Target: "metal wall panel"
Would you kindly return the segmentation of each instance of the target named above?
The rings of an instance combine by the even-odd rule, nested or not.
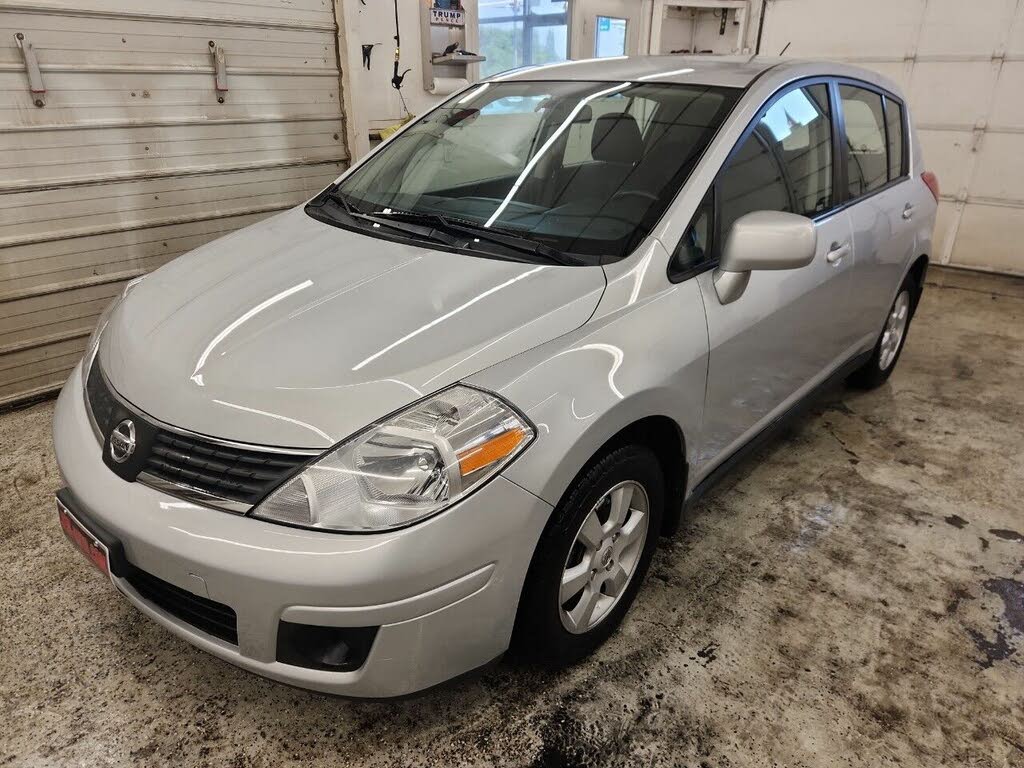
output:
[[[121,0],[0,3],[0,199],[0,404],[58,388],[79,355],[100,311],[124,282],[208,241],[311,197],[343,169],[348,159],[334,3],[317,0],[166,0],[158,5]],[[16,32],[33,44],[46,90],[43,108],[34,105]],[[210,42],[226,51],[228,91],[218,94]]]
[[[1024,21],[1024,3],[1017,0],[857,0],[773,0],[767,5],[761,52],[774,55],[789,43],[786,56],[827,58],[850,61],[884,73],[903,85],[913,110],[928,168],[937,172],[943,192],[936,230],[935,261],[955,266],[1024,274],[1024,250],[1019,245],[1024,229]]]

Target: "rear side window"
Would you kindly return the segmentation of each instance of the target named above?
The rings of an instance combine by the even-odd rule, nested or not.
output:
[[[850,197],[860,197],[888,183],[890,162],[887,156],[886,124],[881,94],[851,85],[839,85],[848,151],[847,174]]]
[[[888,148],[888,167],[889,171],[888,178],[891,181],[900,177],[903,173],[903,149],[904,145],[903,130],[903,111],[901,105],[890,99],[885,101]]]

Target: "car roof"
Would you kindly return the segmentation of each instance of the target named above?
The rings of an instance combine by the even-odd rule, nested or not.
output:
[[[677,83],[744,88],[768,70],[782,74],[805,76],[822,75],[850,75],[889,86],[887,79],[867,70],[829,62],[764,56],[676,55],[645,55],[614,57],[561,62],[547,65],[523,67],[495,75],[488,81],[635,81]]]

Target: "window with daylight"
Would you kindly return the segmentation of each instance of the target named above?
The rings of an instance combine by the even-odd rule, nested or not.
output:
[[[566,61],[568,51],[568,0],[479,0],[479,23],[480,53],[488,59],[481,64],[481,75],[485,77],[517,67]]]

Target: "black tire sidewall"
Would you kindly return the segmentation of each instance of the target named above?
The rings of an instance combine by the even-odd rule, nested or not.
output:
[[[539,542],[530,566],[517,615],[513,647],[519,654],[536,661],[560,666],[573,663],[590,653],[613,633],[632,604],[643,582],[659,538],[665,502],[665,481],[658,459],[651,450],[643,446],[629,445],[611,451],[581,473],[556,508]],[[649,512],[647,536],[642,553],[625,593],[603,621],[586,633],[572,634],[562,625],[558,598],[564,565],[583,520],[605,493],[614,486],[627,481],[635,481],[643,487],[648,496]]]
[[[904,279],[894,297],[893,301],[887,310],[886,319],[892,310],[898,297],[905,291],[908,293],[910,302],[909,315],[900,344],[890,365],[884,370],[880,369],[881,346],[885,331],[884,324],[870,358],[862,367],[849,376],[848,382],[851,386],[862,389],[871,389],[877,387],[886,382],[898,364],[909,335],[910,328],[917,306],[919,298],[919,290],[912,276],[908,274]]]

